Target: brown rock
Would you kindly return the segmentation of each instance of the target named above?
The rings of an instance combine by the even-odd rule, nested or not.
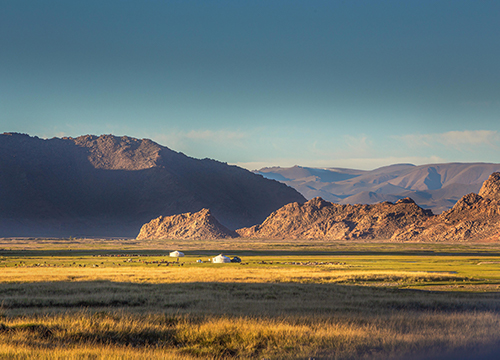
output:
[[[494,172],[496,173],[491,174],[489,178],[485,181],[479,192],[479,195],[484,198],[488,198],[493,199],[500,200],[500,173],[498,172]]]
[[[483,185],[480,191],[479,195],[474,193],[468,194],[463,197],[449,210],[437,216],[430,218],[424,223],[419,226],[411,225],[406,228],[396,232],[391,239],[397,241],[413,241],[426,242],[445,241],[449,242],[476,241],[498,241],[500,238],[500,173],[493,173]]]
[[[149,239],[199,239],[210,240],[217,239],[238,237],[238,234],[221,225],[208,209],[203,209],[195,213],[187,213],[165,217],[161,216],[152,220],[148,224],[143,225],[137,238],[138,240]]]
[[[62,138],[67,140],[71,139],[78,146],[87,149],[89,162],[97,169],[116,170],[140,170],[153,168],[158,165],[158,161],[162,158],[160,154],[162,147],[148,139],[137,139],[125,136],[119,137],[111,135],[102,135],[98,137],[93,135],[85,135],[74,139],[70,138]]]
[[[409,224],[421,223],[432,216],[432,212],[421,208],[408,198],[399,200],[396,204],[385,202],[372,205],[343,205],[331,203],[320,198],[315,198],[302,205],[298,203],[291,203],[272,213],[262,224],[236,230],[240,236],[250,238],[293,239],[326,239],[339,240],[362,239],[389,239],[398,230],[405,229]]]
[[[302,204],[296,202],[287,204],[273,213],[261,224],[231,232],[218,223],[206,209],[194,214],[183,214],[164,218],[160,217],[143,226],[137,239],[150,238],[197,238],[210,239],[232,237],[279,239],[373,240],[412,241],[417,242],[498,241],[500,237],[500,174],[494,172],[481,188],[481,195],[471,193],[464,196],[449,210],[435,217],[431,211],[422,209],[410,198],[404,198],[394,203],[386,202],[370,205],[344,205],[331,203],[318,197]]]

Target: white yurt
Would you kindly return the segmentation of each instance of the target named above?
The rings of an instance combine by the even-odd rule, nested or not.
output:
[[[230,258],[223,255],[224,254],[219,254],[219,255],[215,257],[212,259],[212,263],[230,263],[231,261],[231,259]]]
[[[183,253],[179,251],[172,251],[174,252],[170,252],[169,255],[171,257],[183,257],[185,256],[184,253]]]

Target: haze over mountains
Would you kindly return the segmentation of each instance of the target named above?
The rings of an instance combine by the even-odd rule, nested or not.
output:
[[[462,196],[468,193],[477,193],[490,174],[500,170],[500,164],[482,163],[448,163],[416,166],[411,164],[397,164],[369,171],[340,168],[312,168],[296,166],[289,168],[274,167],[261,169],[255,172],[267,178],[277,180],[293,187],[308,199],[319,197],[332,202],[343,204],[372,204],[384,201],[395,202],[400,199],[410,197],[421,207],[432,210],[436,215],[451,208]]]
[[[401,219],[406,218],[417,226],[400,235],[404,239],[428,236],[411,218],[414,210],[424,218],[431,215],[426,212],[419,213],[412,201],[397,202],[410,196],[422,208],[432,209],[435,215],[451,208],[467,193],[477,193],[490,174],[500,169],[500,164],[476,163],[456,163],[415,166],[410,164],[399,164],[368,171],[335,168],[321,169],[299,167],[262,169],[255,174],[241,168],[209,159],[194,159],[148,140],[109,135],[97,136],[88,135],[75,138],[56,138],[45,140],[22,134],[5,133],[0,136],[0,236],[117,236],[136,237],[142,225],[154,219],[163,226],[176,221],[181,224],[188,218],[210,229],[217,229],[217,235],[237,236],[234,230],[247,237],[258,236],[278,237],[274,232],[276,221],[266,230],[267,225],[273,218],[280,224],[290,223],[290,229],[309,216],[309,207],[337,214],[329,219],[337,224],[329,236],[335,237],[344,231],[342,238],[348,239],[367,236],[380,237],[382,232],[395,226],[401,229],[405,226]],[[458,205],[462,210],[463,204],[474,204],[480,215],[469,213],[484,222],[484,214],[496,214],[487,200],[464,197]],[[310,202],[304,205],[307,199],[290,186],[295,187],[307,197],[321,197],[340,204],[375,204],[390,200],[395,206],[386,203],[375,206],[334,207]],[[270,214],[290,203],[296,203],[296,220],[285,210],[282,217],[269,218]],[[454,215],[442,215],[435,223],[455,221]],[[459,226],[465,232],[476,232],[468,224]],[[172,229],[177,236],[183,231],[182,224]],[[192,217],[166,217],[192,212]],[[322,215],[316,232],[323,231]],[[375,227],[371,225],[372,217],[379,219]],[[405,215],[392,216],[401,210]],[[481,195],[488,199],[492,196]]]
[[[22,134],[5,133],[0,136],[0,236],[118,236],[135,237],[144,223],[161,215],[165,216],[198,211],[207,207],[225,227],[233,229],[260,223],[273,211],[290,202],[304,202],[305,198],[292,188],[278,182],[266,179],[241,168],[210,159],[195,159],[161,146],[150,140],[104,135],[99,137],[90,135],[73,138],[56,138],[45,140]]]

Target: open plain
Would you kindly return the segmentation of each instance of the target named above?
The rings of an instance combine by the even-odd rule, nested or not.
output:
[[[225,240],[207,241],[157,241],[72,239],[68,240],[0,239],[0,357],[16,359],[31,358],[180,358],[352,359],[413,358],[493,358],[500,343],[500,246],[493,244],[419,244],[301,241],[270,241],[238,242]],[[207,260],[220,253],[240,257],[243,263],[213,264]],[[181,250],[187,255],[178,261],[167,256],[171,250]]]

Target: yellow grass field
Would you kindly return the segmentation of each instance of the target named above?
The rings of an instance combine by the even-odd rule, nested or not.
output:
[[[101,359],[197,358],[286,359],[364,359],[491,358],[500,350],[500,246],[484,244],[469,245],[360,243],[281,242],[238,243],[232,249],[229,242],[151,242],[143,245],[131,241],[122,246],[118,240],[76,240],[70,250],[63,241],[3,239],[0,255],[0,358],[21,359]],[[241,257],[244,263],[212,264],[206,261],[220,252]],[[187,255],[178,261],[168,257],[168,250],[183,250]]]

